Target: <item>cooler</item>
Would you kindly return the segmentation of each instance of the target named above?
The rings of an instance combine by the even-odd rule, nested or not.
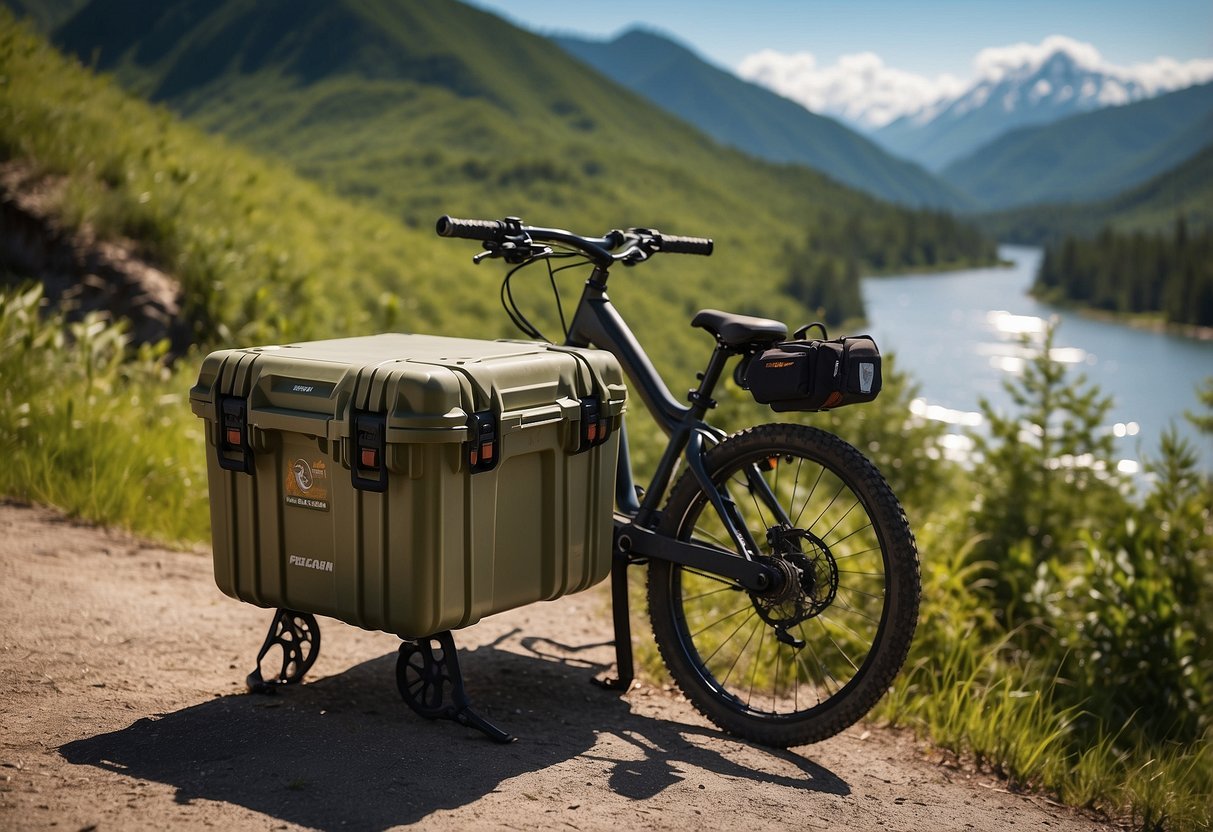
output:
[[[612,515],[618,436],[627,395],[618,363],[608,352],[528,342],[476,340],[401,334],[384,335],[214,352],[206,358],[190,397],[193,412],[204,419],[216,584],[225,594],[259,606],[322,614],[365,628],[416,638],[473,624],[486,615],[588,588],[606,577],[611,567]]]

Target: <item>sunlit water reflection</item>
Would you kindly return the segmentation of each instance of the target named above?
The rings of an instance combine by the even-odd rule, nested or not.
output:
[[[1171,423],[1200,450],[1203,468],[1213,471],[1213,439],[1201,437],[1183,417],[1184,410],[1201,412],[1195,391],[1205,376],[1213,375],[1213,344],[1094,319],[1043,304],[1028,296],[1042,253],[1034,248],[1003,246],[999,253],[1015,264],[1008,268],[864,279],[863,292],[871,323],[869,330],[883,351],[896,353],[898,367],[911,372],[920,386],[920,396],[911,406],[916,415],[948,424],[950,435],[940,452],[952,458],[966,458],[972,446],[963,433],[983,428],[977,401],[984,396],[999,412],[1008,412],[1013,404],[1002,383],[1022,371],[1033,352],[1021,344],[1021,338],[1042,342],[1047,321],[1056,316],[1061,322],[1050,357],[1066,365],[1072,379],[1082,375],[1114,399],[1103,430],[1114,436],[1121,472],[1137,473],[1143,453],[1156,454],[1159,435]],[[1054,463],[1060,466],[1088,464],[1090,460],[1061,458]]]

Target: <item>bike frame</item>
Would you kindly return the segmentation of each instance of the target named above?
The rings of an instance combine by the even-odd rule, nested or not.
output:
[[[707,449],[723,440],[726,434],[704,422],[704,416],[715,404],[711,396],[729,358],[741,351],[718,340],[697,388],[690,391],[688,407],[681,404],[672,395],[636,337],[606,295],[608,269],[597,263],[585,285],[568,331],[566,345],[580,347],[593,346],[611,352],[619,361],[629,381],[669,440],[650,483],[638,502],[625,430],[622,434],[617,466],[615,530],[611,579],[618,678],[603,682],[607,687],[627,689],[633,677],[626,569],[654,557],[733,580],[747,590],[761,592],[775,586],[781,577],[776,570],[757,559],[761,550],[727,492],[713,483],[703,460]],[[655,531],[660,521],[660,509],[680,459],[684,459],[740,553],[676,539]],[[747,482],[780,521],[791,524],[757,469],[747,473]]]

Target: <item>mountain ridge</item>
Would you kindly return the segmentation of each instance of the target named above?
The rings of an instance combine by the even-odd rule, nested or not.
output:
[[[635,27],[609,40],[593,40],[569,36],[552,37],[563,50],[726,144],[774,162],[804,164],[850,186],[897,203],[954,209],[969,207],[965,197],[940,182],[917,165],[890,156],[873,141],[835,119],[812,113],[801,105],[711,64],[691,49],[658,32]]]
[[[912,114],[905,115],[869,133],[872,138],[888,150],[920,163],[935,173],[1013,130],[1048,124],[1075,115],[1142,101],[1196,84],[1168,87],[1181,82],[1177,79],[1158,79],[1152,85],[1101,65],[1097,55],[1084,57],[1079,50],[1061,43],[1040,59],[986,73],[958,96],[942,99]]]
[[[114,73],[118,81],[191,118],[193,123],[291,165],[296,171],[346,197],[370,202],[414,229],[430,229],[438,214],[472,217],[522,216],[531,222],[590,231],[639,225],[716,238],[717,249],[710,265],[697,258],[659,258],[633,288],[622,282],[616,297],[643,293],[646,303],[633,304],[636,329],[664,332],[672,319],[708,304],[766,316],[788,313],[790,295],[783,288],[793,250],[814,267],[853,259],[856,270],[945,262],[990,262],[994,252],[966,227],[883,203],[805,167],[764,162],[721,144],[553,47],[551,42],[472,6],[436,0],[345,0],[329,3],[175,0],[95,0],[59,30],[57,39],[71,51]],[[97,16],[115,21],[142,16],[139,32],[121,31],[107,44],[95,40]],[[293,29],[274,24],[301,9],[317,18]],[[845,247],[840,240],[852,226],[865,232]]]
[[[1103,201],[1063,204],[1038,204],[975,216],[975,220],[990,234],[1007,241],[1028,244],[1045,244],[1058,241],[1064,236],[1093,237],[1106,227],[1122,232],[1165,233],[1171,231],[1181,216],[1192,229],[1213,228],[1213,142],[1193,156],[1149,180]]]
[[[1213,138],[1213,82],[1116,107],[1076,115],[1048,124],[1011,131],[945,168],[941,175],[987,208],[997,209],[1044,202],[1081,202],[1108,199],[1174,167],[1201,150]]]

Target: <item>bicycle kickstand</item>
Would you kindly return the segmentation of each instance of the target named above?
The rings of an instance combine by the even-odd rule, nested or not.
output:
[[[616,660],[616,675],[612,677],[608,675],[592,678],[593,682],[604,689],[625,692],[629,690],[634,677],[634,665],[632,649],[627,574],[627,570],[630,565],[629,556],[624,552],[616,551],[613,556],[611,576],[612,611]]]

